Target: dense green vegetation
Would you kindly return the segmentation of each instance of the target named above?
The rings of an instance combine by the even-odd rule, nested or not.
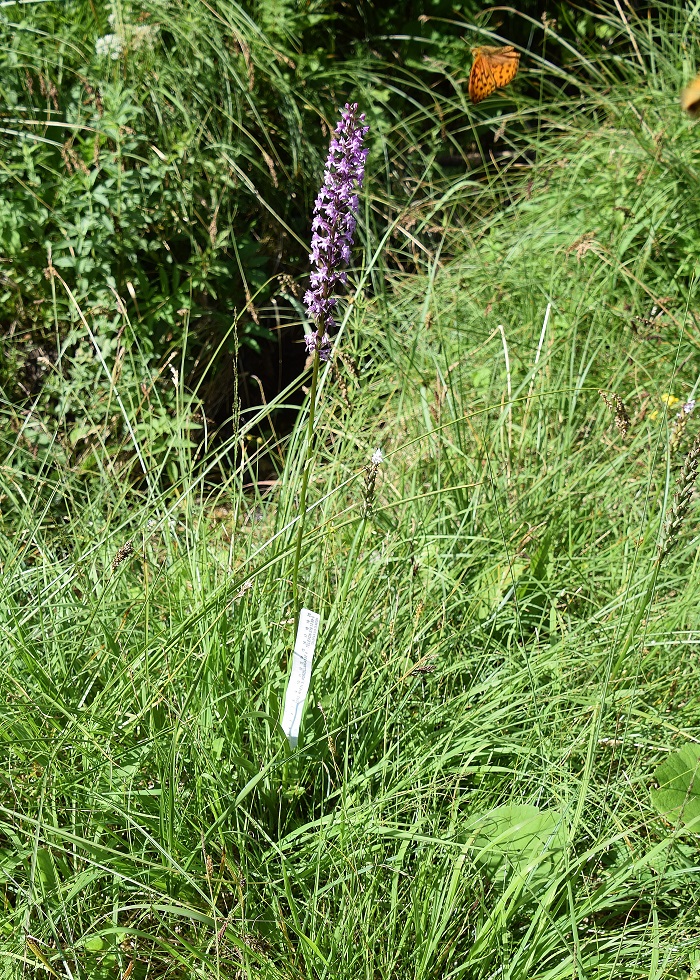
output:
[[[367,4],[347,17],[329,4],[208,4],[188,0],[97,10],[87,2],[3,7],[0,317],[3,329],[1,510],[0,975],[84,978],[492,978],[694,978],[700,974],[698,874],[699,641],[695,413],[683,414],[700,383],[697,196],[700,132],[678,107],[678,91],[693,75],[698,13],[684,5],[597,5],[542,23],[533,4],[499,23],[497,12],[415,9],[410,32]],[[335,356],[320,377],[299,582],[301,601],[323,617],[299,747],[291,751],[279,724],[294,638],[294,557],[309,406],[301,340],[309,219],[337,106],[356,98],[374,128],[357,245]],[[466,98],[467,42],[497,37],[522,45],[522,71],[512,86],[473,109]],[[366,468],[376,446],[383,450],[371,515],[366,512]]]

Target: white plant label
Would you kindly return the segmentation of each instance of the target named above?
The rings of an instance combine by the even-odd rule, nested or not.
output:
[[[282,723],[282,727],[292,748],[297,747],[302,714],[310,683],[313,659],[320,623],[320,615],[307,609],[303,608],[300,615],[293,657],[291,673],[286,692]]]

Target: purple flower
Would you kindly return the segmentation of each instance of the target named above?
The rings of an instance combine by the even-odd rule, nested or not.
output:
[[[369,151],[362,146],[370,126],[364,126],[365,114],[357,115],[358,104],[346,104],[330,144],[322,185],[315,203],[310,261],[313,269],[310,279],[310,288],[304,298],[308,316],[316,324],[316,331],[306,337],[307,352],[312,353],[318,351],[320,360],[329,360],[332,345],[327,331],[336,325],[332,314],[338,300],[333,296],[337,286],[346,284],[347,276],[342,267],[349,262],[358,205],[357,191],[362,185],[365,163]]]

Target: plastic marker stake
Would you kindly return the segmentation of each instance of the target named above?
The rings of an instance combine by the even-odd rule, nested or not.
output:
[[[320,615],[305,608],[301,608],[295,646],[293,654],[292,669],[286,692],[282,723],[282,727],[288,739],[291,748],[296,748],[303,710],[310,683],[313,657],[319,629]]]

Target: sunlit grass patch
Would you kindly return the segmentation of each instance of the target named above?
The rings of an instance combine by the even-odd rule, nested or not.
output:
[[[670,42],[637,34],[630,64],[599,65],[588,81],[585,119],[566,106],[552,108],[525,175],[506,180],[493,169],[464,193],[479,203],[470,220],[448,200],[440,206],[410,268],[403,252],[367,237],[332,362],[319,371],[314,455],[299,565],[294,565],[308,406],[290,432],[278,428],[277,410],[310,381],[304,374],[269,404],[237,414],[229,435],[210,440],[205,416],[176,364],[165,375],[175,411],[155,383],[148,349],[133,343],[124,375],[107,351],[106,398],[91,399],[57,371],[53,383],[82,398],[79,435],[35,409],[4,405],[6,455],[0,471],[2,526],[0,785],[0,945],[11,977],[31,971],[74,977],[493,977],[689,977],[697,961],[697,854],[691,778],[698,724],[697,506],[693,494],[697,420],[691,408],[679,432],[678,414],[698,393],[693,180],[695,132],[676,105]],[[301,602],[322,615],[313,676],[298,748],[291,751],[279,724],[294,636],[294,576]],[[638,117],[653,81],[665,97]],[[381,447],[368,510],[368,465]],[[149,398],[167,431],[149,424]],[[89,311],[75,302],[77,322],[91,324]],[[377,188],[365,202],[378,213]]]

